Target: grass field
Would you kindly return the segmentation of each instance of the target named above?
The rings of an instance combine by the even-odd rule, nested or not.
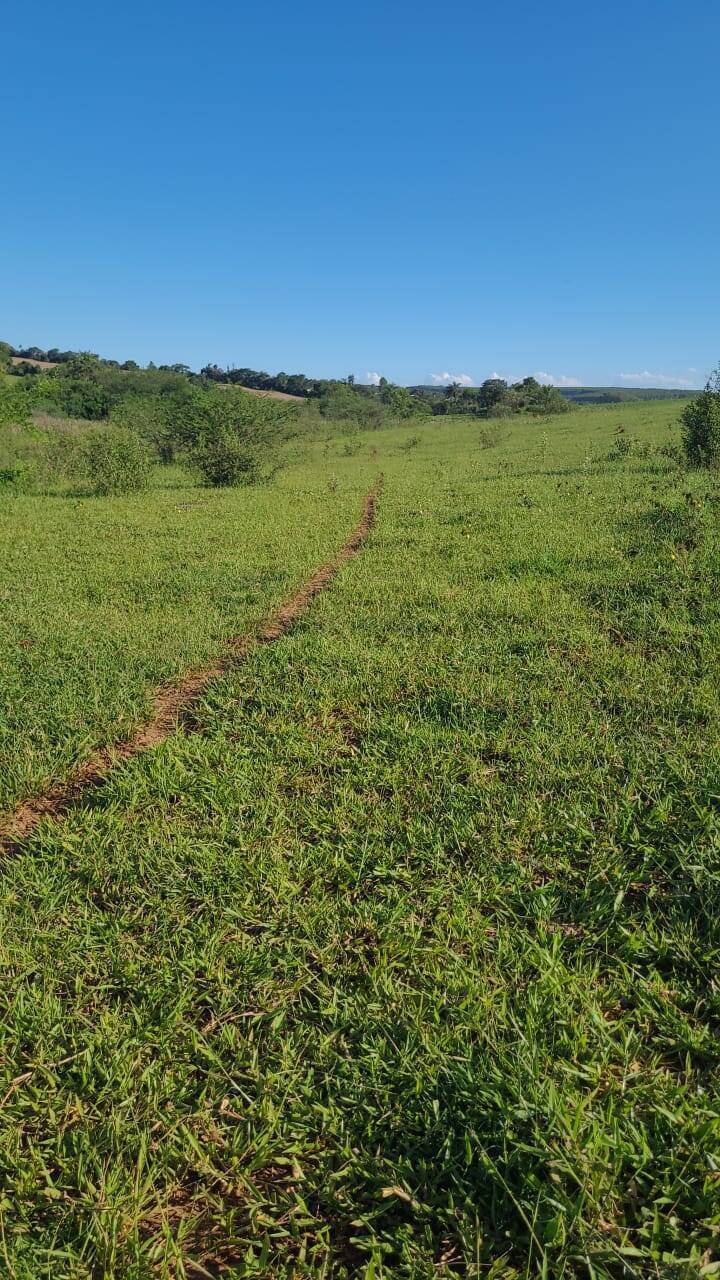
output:
[[[663,402],[584,409],[544,423],[435,421],[306,444],[270,487],[230,493],[164,487],[132,499],[8,498],[1,510],[0,605],[7,670],[2,743],[3,805],[7,807],[143,715],[153,685],[208,657],[223,636],[249,625],[341,544],[378,469],[386,476],[377,529],[290,636],[255,651],[206,695],[191,727],[126,764],[58,825],[45,824],[3,868],[0,1265],[13,1280],[230,1276],[289,1277],[691,1277],[720,1273],[719,923],[720,737],[717,718],[720,560],[717,480],[682,470],[656,448],[671,439],[678,406]]]

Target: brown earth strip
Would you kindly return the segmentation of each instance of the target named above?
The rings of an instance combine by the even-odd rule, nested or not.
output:
[[[375,522],[377,502],[382,488],[382,474],[364,499],[360,521],[338,552],[322,566],[286,601],[273,611],[257,631],[239,635],[228,640],[223,652],[214,663],[158,690],[155,696],[153,714],[129,739],[97,750],[66,779],[53,785],[43,794],[24,801],[10,813],[0,817],[0,853],[16,853],[44,818],[59,818],[82,800],[85,793],[102,785],[113,767],[160,743],[179,727],[211,682],[244,660],[256,646],[275,642],[289,632],[298,619],[306,612],[314,598],[325,589],[342,566],[360,550]]]

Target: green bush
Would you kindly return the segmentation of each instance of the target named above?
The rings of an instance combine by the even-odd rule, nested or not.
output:
[[[339,384],[330,390],[320,399],[320,413],[324,418],[339,422],[348,422],[367,429],[379,428],[384,422],[384,406],[373,396],[364,394],[345,384]]]
[[[177,397],[172,395],[162,395],[144,396],[134,394],[121,401],[111,410],[110,421],[114,425],[131,429],[152,449],[161,463],[167,465],[175,461],[178,444],[175,427],[175,420],[178,403]]]
[[[8,385],[4,380],[0,380],[0,427],[8,427],[12,426],[25,427],[30,426],[30,401],[22,387],[17,388]]]
[[[276,464],[276,445],[290,435],[292,421],[296,416],[296,405],[264,399],[231,387],[212,387],[208,389],[193,389],[176,403],[173,414],[173,431],[179,447],[183,449],[191,465],[208,485],[225,486],[251,484],[270,472]]]
[[[91,379],[49,375],[37,379],[34,383],[32,390],[33,401],[37,406],[60,412],[64,416],[89,420],[99,420],[108,417],[112,401],[106,390]]]
[[[505,438],[506,433],[498,422],[494,422],[490,425],[481,427],[478,432],[478,442],[481,449],[485,450],[497,447]]]
[[[215,433],[204,435],[190,451],[190,460],[207,485],[220,487],[253,484],[259,479],[261,469],[259,457],[250,447],[230,431],[220,430]]]
[[[612,447],[606,456],[608,461],[613,461],[631,458],[646,458],[652,456],[653,448],[651,444],[626,431],[626,429],[621,423],[615,429]]]
[[[684,407],[681,417],[682,425],[682,443],[688,461],[694,466],[710,468],[720,468],[720,365],[709,380],[703,392]]]
[[[0,489],[13,493],[24,494],[31,492],[35,485],[37,477],[37,470],[35,464],[30,461],[20,461],[0,468]]]
[[[83,459],[92,491],[97,496],[124,494],[141,490],[146,487],[149,476],[149,460],[147,448],[142,440],[131,430],[119,427],[108,427],[89,431],[83,441]]]

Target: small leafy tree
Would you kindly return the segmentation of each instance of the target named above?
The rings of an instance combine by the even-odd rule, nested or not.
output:
[[[235,388],[192,388],[186,396],[176,402],[172,421],[176,439],[185,452],[192,467],[199,472],[206,484],[216,486],[231,486],[254,483],[274,468],[276,445],[290,434],[290,425],[296,414],[296,405],[257,397]]]
[[[141,490],[147,486],[149,475],[149,461],[147,449],[137,434],[127,428],[117,427],[103,427],[88,432],[84,439],[84,460],[93,493],[98,496],[125,494]]]
[[[230,429],[219,427],[203,434],[190,451],[190,460],[207,485],[217,487],[232,487],[253,484],[260,478],[261,464],[257,449],[249,446]]]
[[[682,442],[686,457],[693,467],[720,468],[720,365],[709,378],[704,390],[685,406],[681,416],[682,426]]]
[[[128,428],[136,432],[154,452],[161,463],[170,464],[175,460],[178,444],[175,422],[179,406],[186,397],[171,395],[165,396],[155,395],[145,396],[134,394],[126,397],[113,407],[110,416],[111,424]]]

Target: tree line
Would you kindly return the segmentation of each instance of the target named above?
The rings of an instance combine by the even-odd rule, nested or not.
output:
[[[36,377],[39,371],[30,361],[47,362],[58,366],[58,373],[75,381],[91,379],[94,390],[76,388],[72,397],[66,389],[66,410],[71,416],[106,417],[114,399],[138,389],[128,379],[116,380],[112,374],[143,375],[143,385],[154,391],[163,375],[177,376],[202,385],[211,383],[245,387],[253,390],[281,392],[305,399],[330,400],[338,411],[337,417],[347,416],[351,407],[360,419],[373,418],[368,405],[360,406],[358,396],[374,402],[397,417],[408,417],[417,412],[431,412],[437,415],[464,414],[478,417],[499,416],[523,412],[545,414],[566,412],[567,404],[556,388],[541,385],[532,377],[509,386],[503,379],[489,378],[478,387],[467,388],[453,383],[442,393],[423,387],[408,388],[397,386],[382,377],[377,385],[356,384],[353,374],[344,379],[309,378],[305,374],[280,372],[274,374],[245,367],[223,367],[210,362],[196,372],[184,363],[154,365],[152,361],[143,369],[133,360],[120,361],[99,356],[95,353],[34,346],[15,347],[8,343],[0,343],[0,365],[10,366],[12,357],[29,363],[13,364],[12,371],[19,376]]]

